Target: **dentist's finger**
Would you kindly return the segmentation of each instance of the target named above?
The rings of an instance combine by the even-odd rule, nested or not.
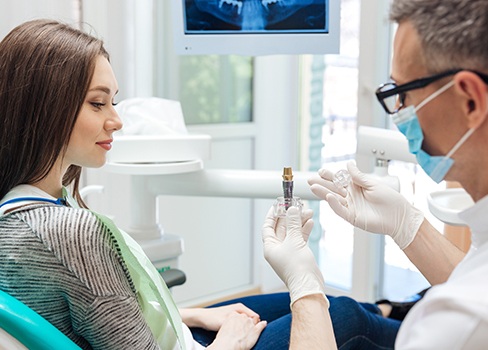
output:
[[[308,242],[309,237],[312,231],[314,225],[314,221],[311,219],[309,219],[303,224],[302,229],[302,235],[305,242]]]
[[[274,209],[275,208],[271,207],[268,212],[265,219],[262,229],[262,238],[263,242],[276,239],[276,230],[275,232],[277,218],[274,215]]]
[[[318,198],[325,200],[327,200],[326,198],[328,194],[333,194],[343,198],[344,202],[345,202],[345,198],[347,195],[347,191],[343,187],[341,193],[337,193],[336,191],[332,191],[318,184],[313,184],[310,188],[311,192],[315,194]],[[336,189],[335,185],[333,185]]]
[[[314,176],[308,179],[308,184],[311,186],[321,186],[331,192],[339,193],[340,195],[345,196],[347,195],[347,191],[342,187],[338,187],[334,184],[332,180],[327,180],[317,175]]]
[[[327,199],[326,199],[333,211],[338,215],[347,221],[349,221],[349,214],[350,216],[349,210],[347,204],[345,204],[341,203],[340,198],[340,197],[335,194],[331,194],[333,193],[327,195]]]
[[[301,216],[302,222],[302,226],[304,225],[306,221],[312,218],[314,214],[313,210],[309,209],[304,209],[306,210],[302,210],[302,214]]]
[[[327,168],[322,168],[318,170],[318,172],[319,176],[325,180],[332,181],[335,175],[335,172]]]

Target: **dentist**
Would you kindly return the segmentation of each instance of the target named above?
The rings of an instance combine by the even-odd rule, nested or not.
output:
[[[434,181],[450,180],[459,182],[475,201],[475,205],[459,215],[472,230],[472,247],[466,255],[454,246],[425,219],[423,213],[411,205],[401,195],[362,172],[353,164],[347,165],[353,181],[346,189],[336,187],[332,182],[333,172],[322,168],[316,177],[309,180],[313,193],[327,201],[337,214],[355,226],[368,231],[391,236],[408,257],[433,286],[420,302],[410,311],[401,326],[395,345],[395,349],[482,349],[488,342],[488,199],[488,79],[488,2],[484,0],[393,0],[390,16],[398,25],[394,41],[391,81],[379,87],[376,93],[378,100],[409,141],[410,151],[415,154],[420,165]],[[271,241],[269,229],[263,229],[266,258],[285,282],[304,276],[310,281],[303,285],[288,283],[290,290],[299,295],[304,295],[293,304],[293,315],[291,349],[321,349],[336,348],[332,341],[334,334],[323,293],[318,286],[321,282],[315,262],[310,258],[308,249],[298,238],[297,227],[290,212],[285,242]],[[287,240],[298,242],[291,246]],[[287,262],[281,254],[286,251]],[[318,333],[316,325],[324,328]]]

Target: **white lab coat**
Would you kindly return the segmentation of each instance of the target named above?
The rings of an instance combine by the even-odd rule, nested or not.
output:
[[[425,296],[409,313],[402,324],[395,345],[395,349],[483,349],[488,347],[488,195],[471,207],[461,213],[460,218],[470,227],[472,234],[472,246],[467,255],[455,269],[446,283],[435,286],[429,290]]]

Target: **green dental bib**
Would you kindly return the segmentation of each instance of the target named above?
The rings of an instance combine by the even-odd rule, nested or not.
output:
[[[182,320],[176,305],[168,288],[160,275],[136,241],[126,233],[118,229],[112,220],[98,213],[92,212],[109,230],[113,235],[119,246],[121,255],[126,264],[138,294],[138,301],[143,313],[145,319],[158,343],[162,349],[173,349],[178,339],[181,349],[185,349],[184,337],[182,327]]]
[[[128,269],[137,292],[138,301],[143,313],[144,318],[161,349],[166,350],[172,350],[178,341],[181,349],[186,349],[182,327],[182,321],[178,309],[166,284],[156,269],[138,243],[128,234],[118,228],[112,220],[105,216],[95,212],[91,211],[103,224],[111,232],[119,247],[120,253]],[[63,187],[63,196],[71,207],[79,208],[78,204],[69,194],[67,190]]]

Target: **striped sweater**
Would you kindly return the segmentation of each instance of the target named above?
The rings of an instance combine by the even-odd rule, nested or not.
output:
[[[84,349],[159,349],[138,305],[135,289],[132,284],[128,270],[118,252],[116,242],[108,231],[90,211],[42,203],[28,205],[0,217],[0,288],[20,300],[40,314]]]

